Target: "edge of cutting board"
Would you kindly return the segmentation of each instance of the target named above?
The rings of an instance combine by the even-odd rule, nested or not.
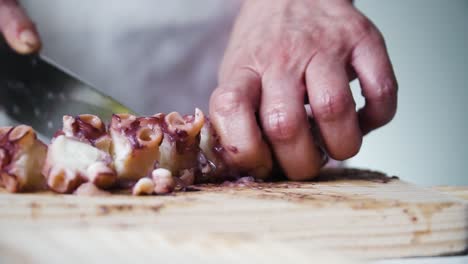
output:
[[[83,252],[92,252],[99,248],[107,252],[115,252],[116,256],[130,248],[145,249],[146,254],[161,252],[156,250],[160,245],[184,252],[184,247],[197,248],[199,256],[209,256],[215,252],[225,252],[242,245],[254,242],[256,249],[243,256],[254,258],[269,252],[275,255],[278,244],[284,251],[291,250],[302,256],[309,256],[319,248],[348,256],[363,258],[385,258],[446,255],[466,252],[468,245],[468,202],[427,188],[418,187],[376,172],[351,169],[325,170],[317,181],[300,183],[296,182],[252,183],[248,184],[206,185],[196,187],[199,191],[154,197],[130,197],[123,195],[107,197],[81,197],[48,193],[38,194],[16,194],[0,193],[0,248],[12,248],[25,254],[47,256],[44,252],[63,252],[71,255],[77,248]],[[29,248],[20,247],[28,243]]]

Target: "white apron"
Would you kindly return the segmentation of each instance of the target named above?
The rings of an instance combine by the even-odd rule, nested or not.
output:
[[[210,93],[216,87],[217,73],[233,22],[240,6],[241,0],[173,0],[105,1],[85,0],[75,1],[51,0],[45,1],[27,0],[21,2],[36,22],[44,42],[43,53],[101,90],[117,99],[139,113],[148,115],[158,112],[178,111],[182,113],[192,113],[196,106],[207,112]]]

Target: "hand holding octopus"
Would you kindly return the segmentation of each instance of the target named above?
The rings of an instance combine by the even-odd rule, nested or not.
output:
[[[352,5],[351,0],[246,0],[235,25],[219,74],[219,85],[211,97],[210,117],[225,147],[233,146],[237,151],[229,153],[227,163],[255,172],[263,170],[258,167],[257,157],[270,155],[270,150],[288,177],[293,180],[305,180],[315,176],[323,164],[319,148],[314,143],[319,137],[327,154],[334,159],[343,160],[352,157],[359,151],[363,135],[389,122],[396,112],[397,98],[397,83],[382,35],[374,25]],[[357,112],[348,83],[358,76],[366,105]],[[319,135],[312,135],[304,105],[311,110]]]

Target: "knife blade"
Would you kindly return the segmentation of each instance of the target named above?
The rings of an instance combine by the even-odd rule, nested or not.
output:
[[[82,81],[67,70],[60,67],[51,60],[38,54],[30,55],[21,55],[14,53],[6,44],[0,43],[0,112],[3,116],[0,120],[0,126],[20,124],[30,125],[44,137],[48,138],[53,136],[56,131],[61,128],[63,115],[94,114],[105,120],[109,120],[113,113],[135,113],[109,96],[102,93],[90,85]]]

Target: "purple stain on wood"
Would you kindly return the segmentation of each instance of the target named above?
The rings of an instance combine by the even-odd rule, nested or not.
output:
[[[152,205],[154,206],[150,206],[149,209],[155,213],[159,213],[160,209],[161,211],[162,205]]]

